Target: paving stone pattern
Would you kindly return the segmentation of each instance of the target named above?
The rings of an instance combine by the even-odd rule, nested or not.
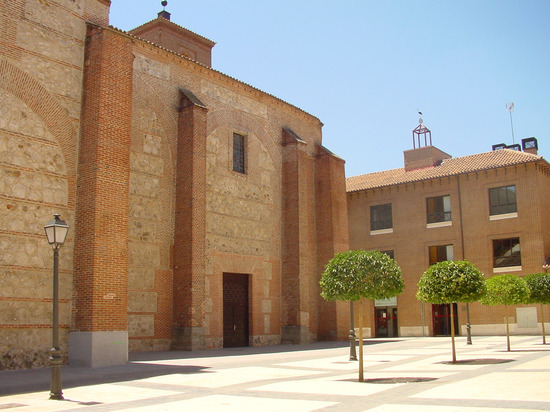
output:
[[[112,411],[116,410],[149,411],[195,410],[202,411],[244,411],[260,409],[264,412],[275,411],[390,411],[455,412],[532,411],[550,410],[550,392],[547,387],[550,376],[550,345],[543,345],[540,337],[512,336],[512,352],[506,352],[505,337],[474,337],[473,345],[467,345],[463,336],[457,340],[457,364],[451,364],[450,338],[398,338],[386,340],[367,340],[365,347],[365,383],[357,382],[357,361],[349,361],[349,346],[344,342],[323,342],[306,345],[222,349],[205,352],[146,352],[133,354],[127,366],[91,369],[64,367],[62,371],[65,401],[48,401],[49,369],[0,372],[0,396],[0,409],[19,411],[39,410],[44,411]]]

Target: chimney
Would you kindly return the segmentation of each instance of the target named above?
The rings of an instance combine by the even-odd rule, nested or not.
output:
[[[524,152],[529,153],[536,155],[538,154],[538,143],[536,138],[534,137],[529,137],[531,138],[526,138],[522,139],[522,147]]]
[[[452,156],[440,150],[433,146],[427,146],[423,147],[404,151],[404,167],[406,172],[423,168],[437,166],[444,160],[452,157]]]
[[[404,167],[406,172],[418,169],[437,166],[445,159],[453,157],[431,145],[432,144],[431,131],[424,125],[422,117],[419,117],[419,125],[412,131],[413,139],[413,149],[411,150],[404,151]],[[424,142],[424,146],[422,146],[422,139]],[[422,116],[422,112],[417,113]],[[418,143],[418,148],[416,147]]]

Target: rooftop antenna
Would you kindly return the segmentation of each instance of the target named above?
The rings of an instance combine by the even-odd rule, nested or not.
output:
[[[514,132],[513,125],[512,116],[512,112],[514,112],[514,104],[512,101],[510,104],[506,104],[506,111],[509,112],[510,118],[511,128],[513,144],[515,144]]]

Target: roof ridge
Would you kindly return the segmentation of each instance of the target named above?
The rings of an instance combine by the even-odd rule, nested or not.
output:
[[[159,16],[158,17],[154,19],[140,25],[128,31],[128,33],[141,28],[147,25],[156,21],[161,21],[164,23],[168,23],[195,35],[211,43],[216,44],[214,41],[193,31],[186,28],[178,24]]]
[[[292,108],[311,118],[316,120],[322,124],[321,120],[316,116],[297,106],[285,100],[248,83],[214,68],[205,65],[191,58],[178,53],[128,32],[111,25],[107,27],[96,24],[91,22],[87,22],[88,24],[99,27],[109,29],[131,38],[137,39],[181,58],[189,61],[226,78],[236,82],[264,95],[276,100],[282,104]]]
[[[347,192],[351,192],[415,182],[437,178],[448,177],[498,168],[542,161],[550,168],[550,165],[542,156],[524,152],[508,149],[499,149],[499,150],[480,153],[458,157],[446,159],[440,164],[435,166],[407,171],[403,168],[393,169],[354,176],[346,178],[346,188]]]

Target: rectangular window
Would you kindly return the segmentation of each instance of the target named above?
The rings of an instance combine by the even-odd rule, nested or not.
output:
[[[427,224],[434,223],[451,221],[451,204],[449,195],[442,196],[432,197],[426,199],[427,214]]]
[[[233,171],[245,174],[245,136],[235,133],[233,135]]]
[[[448,260],[454,260],[454,250],[453,245],[440,245],[436,246],[429,246],[429,264],[432,265],[436,263]]]
[[[370,210],[371,214],[371,231],[393,228],[392,219],[392,205],[390,204],[371,206]]]
[[[516,199],[516,189],[515,185],[509,185],[511,186],[506,186],[494,188],[489,189],[490,215],[496,215],[512,213],[517,212]]]
[[[499,239],[493,240],[493,267],[496,268],[506,267],[521,266],[521,258],[520,245],[519,238],[510,238],[506,239]]]

